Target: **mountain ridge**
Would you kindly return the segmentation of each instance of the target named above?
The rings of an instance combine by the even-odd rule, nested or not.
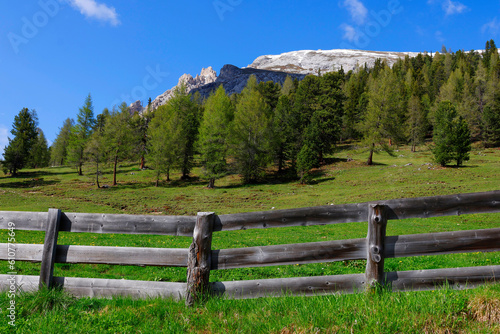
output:
[[[152,102],[153,110],[164,104],[173,96],[174,89],[184,83],[188,93],[199,92],[203,99],[207,97],[222,84],[228,95],[242,92],[250,75],[255,75],[258,82],[265,81],[272,81],[282,84],[287,76],[301,80],[307,75],[336,71],[343,68],[345,72],[359,68],[363,66],[373,67],[377,58],[385,60],[390,67],[398,60],[407,56],[415,57],[421,52],[399,52],[371,51],[340,49],[332,50],[306,50],[292,51],[276,55],[265,55],[257,57],[253,62],[246,67],[240,68],[233,65],[227,64],[222,67],[218,76],[211,66],[202,69],[201,73],[194,78],[189,74],[185,74],[180,77],[177,85],[156,97]],[[136,110],[140,109],[140,100],[130,105]]]

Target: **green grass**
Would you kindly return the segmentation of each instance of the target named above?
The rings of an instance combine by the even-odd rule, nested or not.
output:
[[[155,188],[152,170],[140,171],[137,164],[126,164],[119,169],[118,186],[97,190],[89,167],[86,175],[80,177],[69,167],[48,168],[40,171],[24,169],[18,178],[0,176],[0,211],[47,211],[50,207],[69,212],[193,215],[202,211],[212,211],[222,214],[403,198],[498,190],[500,183],[500,149],[474,149],[466,166],[461,168],[442,168],[432,163],[432,155],[426,147],[414,153],[402,147],[394,158],[385,154],[375,155],[376,166],[365,166],[367,153],[347,144],[325,165],[314,171],[314,178],[309,185],[299,185],[297,181],[275,176],[271,170],[265,184],[242,185],[239,176],[231,174],[216,182],[216,190],[207,189],[199,168],[194,169],[192,180],[179,181],[180,175],[173,175],[173,180]],[[448,291],[385,294],[375,298],[359,295],[350,296],[302,297],[237,301],[215,299],[192,310],[170,300],[131,301],[127,299],[99,300],[89,299],[69,300],[68,305],[53,311],[32,310],[32,299],[52,297],[25,294],[19,298],[19,328],[24,332],[35,332],[37,327],[50,329],[57,325],[64,332],[175,332],[268,333],[365,332],[369,333],[390,332],[418,333],[427,332],[500,332],[498,325],[476,320],[469,304],[481,296],[486,296],[485,305],[497,305],[500,289],[496,286],[469,291]],[[224,232],[214,234],[213,249],[311,242],[366,237],[367,223]],[[342,262],[211,271],[211,281],[218,281],[363,273],[366,261],[340,261]],[[58,276],[107,278],[185,282],[187,269],[101,265],[78,265],[56,264],[54,274]],[[412,219],[389,222],[387,235],[413,234],[500,227],[500,213],[426,219]],[[163,236],[71,233],[60,232],[58,244],[147,247],[189,248],[191,238]],[[395,271],[489,265],[500,265],[500,253],[477,253],[386,259],[386,271]],[[16,243],[43,243],[44,233],[38,232],[16,231]],[[41,265],[17,261],[15,266],[19,274],[38,275]],[[111,184],[112,175],[108,167],[101,178],[101,184]],[[0,262],[0,272],[8,272],[7,262]],[[7,240],[7,231],[0,231],[0,240]],[[411,316],[403,317],[397,314],[407,314],[407,309],[412,310]],[[2,294],[0,300],[6,301],[6,294]],[[0,332],[5,324],[0,322]]]
[[[115,298],[111,300],[84,299],[74,299],[59,291],[22,294],[17,298],[17,312],[16,329],[18,333],[216,333],[500,333],[500,285],[490,285],[473,290],[457,291],[446,289],[422,292],[340,295],[308,297],[263,298],[251,300],[227,300],[215,298],[191,308],[169,299],[134,300],[125,298]],[[4,333],[15,332],[5,321],[0,321],[0,331]],[[9,301],[3,293],[0,300],[4,305]],[[6,318],[3,311],[2,319]]]

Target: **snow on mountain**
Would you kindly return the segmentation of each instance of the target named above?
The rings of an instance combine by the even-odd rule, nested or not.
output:
[[[322,73],[339,70],[342,66],[345,71],[354,70],[367,64],[368,67],[373,67],[376,59],[380,58],[387,61],[388,65],[392,66],[398,59],[405,58],[405,56],[415,57],[419,54],[415,52],[383,52],[339,49],[337,50],[305,50],[288,52],[278,55],[266,55],[258,57],[252,64],[248,65],[248,68],[303,74],[317,74],[320,69]]]

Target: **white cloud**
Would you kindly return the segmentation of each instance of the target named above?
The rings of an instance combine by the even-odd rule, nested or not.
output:
[[[114,26],[120,25],[120,20],[118,19],[118,15],[114,7],[108,7],[106,4],[98,3],[94,0],[68,0],[72,6],[80,11],[80,13],[89,18],[92,18],[107,22]]]
[[[445,39],[442,32],[440,31],[436,31],[435,36],[436,40],[437,40],[441,43],[445,42]]]
[[[482,33],[488,33],[494,36],[498,35],[500,32],[500,21],[499,23],[496,17],[493,20],[487,23],[482,26]]]
[[[4,125],[0,124],[0,159],[3,159],[2,154],[3,156],[4,149],[8,144],[8,135],[9,131]]]
[[[343,37],[343,39],[347,40],[350,42],[357,42],[359,39],[359,32],[353,26],[345,24],[341,25],[341,30],[342,28],[344,32]]]
[[[459,2],[455,2],[450,0],[445,0],[443,3],[443,9],[447,15],[459,14],[463,13],[469,9],[468,7],[463,4]]]
[[[357,0],[344,0],[343,5],[346,7],[350,14],[353,20],[356,24],[360,25],[364,24],[368,15],[368,11],[367,9],[361,1]]]
[[[431,5],[437,3],[441,3],[442,7],[446,14],[448,17],[448,15],[461,14],[469,10],[469,8],[465,5],[457,1],[447,0],[428,0],[427,3]]]

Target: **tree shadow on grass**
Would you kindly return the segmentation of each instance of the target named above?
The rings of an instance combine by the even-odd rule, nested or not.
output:
[[[0,188],[26,189],[37,187],[48,186],[58,184],[61,182],[57,180],[45,180],[42,178],[35,178],[20,180],[17,178],[13,178],[11,182],[0,183]]]

